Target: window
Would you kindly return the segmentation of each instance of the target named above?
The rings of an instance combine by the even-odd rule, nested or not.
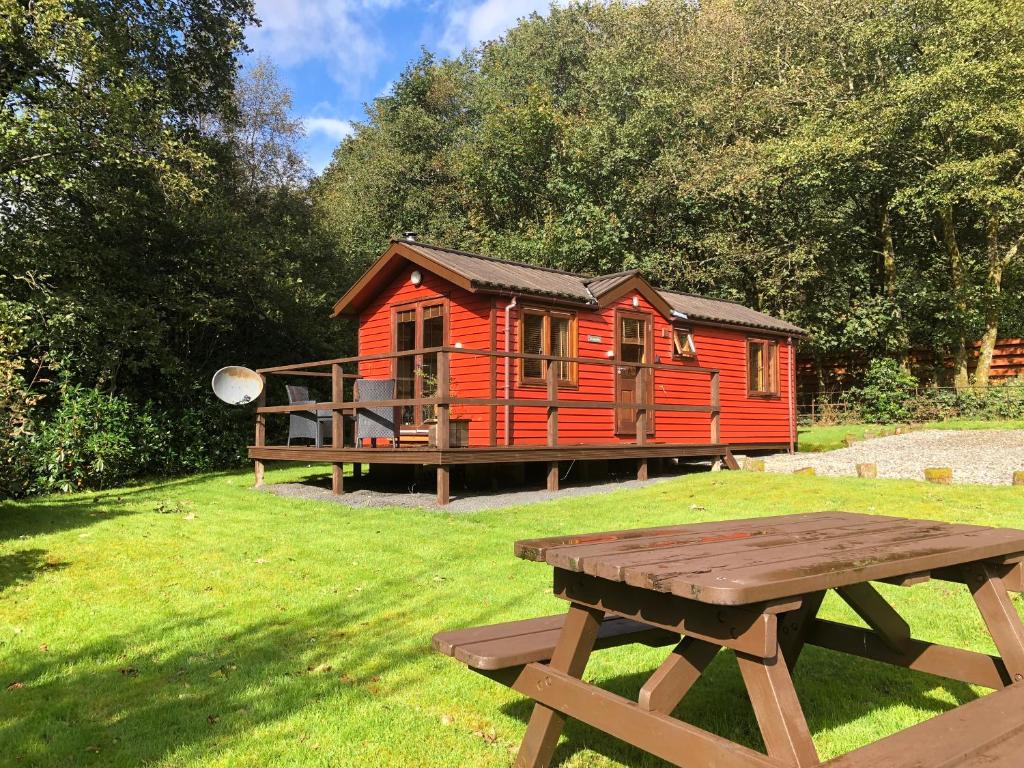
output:
[[[747,367],[748,385],[748,395],[762,397],[777,396],[779,392],[778,369],[778,342],[759,339],[748,339]]]
[[[678,327],[672,327],[672,345],[673,343],[672,355],[673,359],[691,359],[696,357],[696,350],[692,330],[688,328]]]
[[[522,314],[520,322],[520,336],[519,351],[524,354],[549,355],[560,357],[574,357],[576,353],[576,316],[569,313],[532,309],[525,309]],[[537,360],[522,360],[520,367],[520,383],[541,385],[546,383],[547,369],[547,361]],[[577,364],[566,361],[558,361],[553,363],[559,383],[565,385],[575,385],[577,376]]]

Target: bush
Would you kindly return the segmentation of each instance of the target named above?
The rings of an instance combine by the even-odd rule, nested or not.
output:
[[[245,409],[229,409],[214,402],[204,407],[171,408],[154,402],[136,404],[126,398],[71,384],[66,381],[61,383],[59,404],[47,420],[40,421],[30,442],[31,481],[21,488],[21,493],[63,491],[108,487],[142,477],[175,475],[241,465],[245,459],[246,434],[251,427],[251,412]]]
[[[865,421],[876,423],[888,423],[906,421],[911,418],[910,401],[918,387],[918,380],[902,368],[897,361],[885,358],[872,361],[865,378],[864,386],[849,391],[849,398],[856,405]]]
[[[9,300],[0,293],[0,497],[18,495],[30,482],[32,467],[26,447],[32,433],[31,412],[42,397],[37,393],[33,392],[24,374],[24,365],[20,356],[21,350],[25,343],[25,330],[29,321],[29,313],[24,306]]]

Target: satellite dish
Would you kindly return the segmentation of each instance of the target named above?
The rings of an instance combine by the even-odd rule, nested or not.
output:
[[[224,402],[233,405],[245,405],[256,399],[262,394],[264,387],[263,377],[253,370],[240,366],[228,366],[220,369],[212,377],[212,388],[215,395]]]

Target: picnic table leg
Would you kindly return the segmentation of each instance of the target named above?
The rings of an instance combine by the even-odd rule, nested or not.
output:
[[[1024,680],[1024,627],[1002,579],[991,565],[979,563],[964,568],[964,574],[967,578],[967,583],[1006,668],[1014,683]]]
[[[691,637],[684,637],[669,656],[647,681],[641,689],[638,700],[639,707],[644,710],[670,714],[701,675],[720,649],[718,645]]]
[[[806,595],[800,608],[779,617],[779,641],[780,649],[790,670],[794,669],[805,644],[808,633],[817,615],[824,597],[824,592]]]
[[[839,588],[837,591],[841,598],[872,628],[887,647],[898,653],[905,653],[911,638],[909,625],[871,584],[867,582]]]
[[[814,745],[783,654],[781,650],[772,657],[762,658],[739,651],[735,652],[739,665],[762,735],[769,756],[795,768],[802,768],[821,765]]]
[[[572,603],[549,664],[550,668],[577,678],[581,677],[594,646],[603,617],[603,611]],[[561,713],[541,704],[535,704],[522,742],[514,764],[515,768],[548,768],[566,719]]]

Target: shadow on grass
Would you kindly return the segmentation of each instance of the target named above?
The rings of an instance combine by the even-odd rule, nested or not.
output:
[[[810,647],[803,652],[793,680],[813,736],[855,721],[874,711],[901,706],[910,707],[933,716],[975,699],[975,692],[966,684]],[[703,730],[763,753],[764,744],[737,665],[731,652],[721,652],[672,715]],[[569,719],[551,766],[566,764],[582,749],[588,749],[635,768],[650,768],[670,765],[655,757],[575,720]],[[601,679],[584,678],[604,689],[634,701],[653,669]],[[526,724],[534,706],[531,700],[524,698],[503,708],[506,713]],[[942,689],[955,703],[936,696],[936,689]],[[845,693],[836,697],[837,685]],[[887,736],[887,732],[877,734],[877,739]]]
[[[35,548],[18,551],[0,556],[0,593],[11,587],[31,581],[37,573],[61,569],[67,566],[67,562],[59,561],[48,558],[46,550]]]
[[[19,502],[0,501],[0,539],[7,540],[80,528],[105,520],[139,512],[130,506],[151,497],[155,499],[169,491],[177,495],[217,478],[231,476],[236,473],[226,471],[166,480],[154,480],[146,484],[85,494],[77,493],[64,496],[56,494],[31,498]]]
[[[281,615],[241,624],[237,606],[197,615],[171,616],[140,629],[109,633],[96,641],[62,652],[54,647],[21,650],[6,670],[0,721],[1,760],[27,766],[136,766],[164,760],[207,763],[222,757],[229,764],[253,764],[253,760],[288,754],[300,764],[318,762],[318,744],[331,739],[336,723],[316,713],[334,711],[338,722],[345,722],[345,713],[373,703],[387,711],[407,687],[427,684],[432,665],[416,663],[436,655],[423,632],[409,632],[408,615],[435,616],[451,598],[442,591],[418,590],[399,602],[382,604],[349,596],[301,610],[276,605]],[[391,594],[427,578],[433,569],[380,580],[374,587]],[[506,610],[517,603],[514,597],[482,607],[468,622],[485,622],[497,610]]]

